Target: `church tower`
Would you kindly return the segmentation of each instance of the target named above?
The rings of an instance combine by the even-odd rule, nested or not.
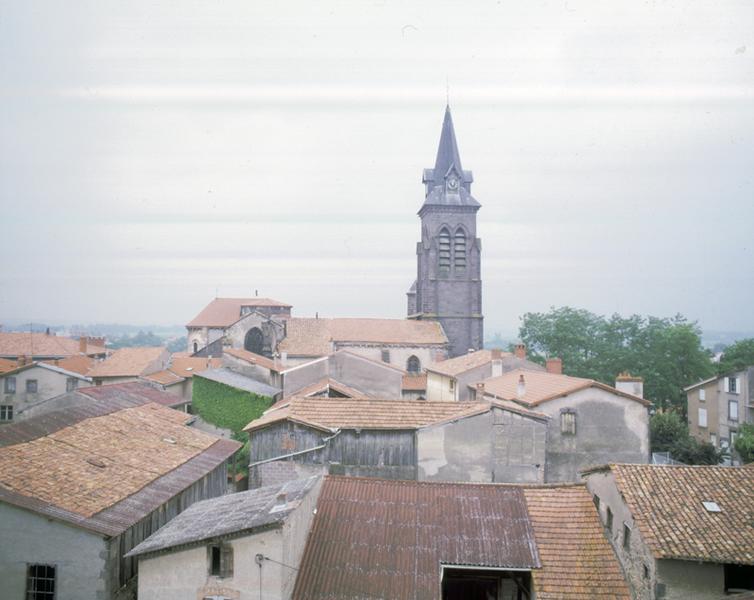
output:
[[[480,262],[481,240],[476,237],[476,214],[481,205],[471,196],[470,189],[473,179],[472,172],[463,170],[457,144],[449,105],[446,109],[434,168],[424,170],[425,200],[418,214],[421,220],[421,240],[417,245],[417,278],[408,293],[408,318],[437,320],[441,323],[450,343],[449,356],[454,357],[483,347],[483,321],[481,301],[481,277]]]

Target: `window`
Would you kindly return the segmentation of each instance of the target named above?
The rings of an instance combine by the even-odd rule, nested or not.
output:
[[[727,380],[727,392],[732,393],[738,393],[738,378],[734,377],[728,377]]]
[[[455,389],[455,379],[451,378],[449,381],[449,389],[450,391],[454,391]]]
[[[444,228],[440,231],[439,238],[439,269],[441,273],[446,273],[450,271],[451,257],[451,237],[449,231]]]
[[[54,600],[55,596],[56,572],[56,567],[51,565],[32,564],[28,566],[27,573],[26,600]]]
[[[262,354],[264,349],[264,336],[260,328],[254,327],[247,332],[244,342],[244,348],[248,351],[258,354]]]
[[[717,435],[714,433],[710,433],[710,444],[715,447],[717,447]]]
[[[595,494],[593,497],[593,502],[598,512],[599,512],[600,508],[600,500],[599,496]]]
[[[231,545],[226,543],[208,545],[209,574],[221,578],[233,577],[233,550]]]
[[[706,428],[707,426],[707,409],[705,408],[700,408],[702,407],[698,408],[698,426],[701,427]]]
[[[699,401],[703,401],[702,402],[706,400],[706,392],[704,388],[700,388],[702,389],[699,389]]]
[[[68,377],[66,381],[66,392],[71,392],[77,389],[78,385],[78,381],[79,380],[74,377]]]
[[[0,405],[0,422],[7,422],[13,420],[13,405]]]
[[[15,394],[16,390],[16,377],[6,377],[4,380],[4,393],[9,394]]]
[[[729,420],[734,421],[738,421],[738,401],[734,400],[729,400],[728,405],[728,416]]]
[[[623,548],[628,551],[630,548],[631,528],[625,522],[623,525]]]
[[[193,353],[197,353],[199,348],[198,349],[198,344],[195,340],[193,343]]]
[[[26,380],[26,392],[29,393],[37,393],[38,387],[38,383],[36,379],[30,379]]]
[[[643,564],[643,575],[644,579],[649,579],[650,575],[650,571],[648,566],[645,564]]]
[[[389,363],[390,361],[390,351],[388,350],[383,349],[381,352],[381,358],[382,362]]]
[[[735,451],[735,444],[737,436],[737,431],[733,430],[730,430],[730,447],[734,449]]]
[[[561,420],[561,433],[568,435],[576,435],[576,414],[573,410],[567,409],[563,409],[560,414]]]
[[[607,507],[606,512],[606,520],[605,524],[607,529],[611,532],[612,532],[613,524],[613,514],[610,508],[611,507]]]
[[[412,355],[407,362],[407,372],[413,375],[418,375],[421,371],[421,365],[420,361],[417,357]]]
[[[466,267],[466,236],[462,229],[458,229],[455,234],[454,243],[454,267],[458,270],[464,270]]]

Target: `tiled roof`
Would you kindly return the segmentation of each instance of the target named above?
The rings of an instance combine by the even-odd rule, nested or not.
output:
[[[252,490],[227,495],[195,503],[132,550],[127,556],[142,555],[180,546],[192,545],[224,536],[238,536],[260,527],[281,525],[292,511],[299,506],[300,502],[315,486],[319,478],[312,477],[307,479],[295,480],[281,484],[262,487]],[[285,502],[278,500],[279,494],[285,494]]]
[[[275,371],[282,371],[285,367],[279,362],[273,360],[262,355],[257,354],[244,349],[234,348],[223,349],[223,353],[247,362],[251,364],[255,364],[267,369]]]
[[[293,356],[324,356],[333,352],[337,343],[391,344],[411,346],[434,345],[443,345],[449,343],[440,324],[434,321],[399,319],[355,318],[292,318],[287,321],[286,337],[279,343],[278,350]]]
[[[335,600],[359,598],[389,598],[393,600],[435,600],[441,596],[441,564],[524,569],[538,568],[540,563],[522,489],[512,486],[401,481],[328,476],[324,480],[310,534],[306,544],[293,594],[295,600]]]
[[[79,341],[70,338],[42,333],[0,332],[0,357],[16,357],[20,356],[39,357],[64,357],[79,355]],[[96,346],[87,343],[86,354],[91,355],[107,353],[103,346]]]
[[[139,405],[147,403],[154,403],[169,407],[176,406],[183,403],[182,399],[177,397],[173,394],[158,390],[147,384],[137,381],[89,387],[78,389],[75,394],[83,395],[99,403],[107,404],[117,401],[124,401]]]
[[[475,351],[450,359],[430,364],[425,369],[433,372],[453,377],[475,368],[482,366],[492,361],[492,350],[486,349]],[[501,358],[511,356],[511,353],[501,352]]]
[[[218,368],[222,366],[222,358],[214,358],[210,359],[199,357],[194,357],[176,356],[174,353],[171,358],[168,370],[183,378],[191,378],[195,373],[199,373],[210,368]]]
[[[0,432],[0,500],[24,507],[104,533],[113,534],[126,528],[227,459],[241,445],[221,440],[184,425],[188,416],[155,403],[140,403],[121,399],[113,402],[104,401],[48,414],[2,428]]]
[[[484,381],[486,395],[507,399],[531,406],[587,388],[594,387],[631,399],[646,405],[651,405],[649,401],[617,390],[611,387],[591,379],[580,378],[546,372],[533,371],[518,369],[496,377],[489,378]],[[523,374],[525,385],[525,393],[520,399],[518,396],[518,384]]]
[[[258,381],[252,378],[225,368],[220,368],[206,370],[201,373],[197,374],[199,377],[256,394],[271,397],[273,397],[282,391],[280,389]]]
[[[668,558],[721,563],[754,564],[754,470],[747,468],[708,466],[683,466],[627,465],[609,465],[615,477],[616,485],[624,497],[643,539],[656,558]],[[708,512],[702,502],[715,502],[719,507],[721,512]]]
[[[0,374],[13,370],[17,367],[16,361],[0,358]]]
[[[177,375],[169,370],[163,370],[143,376],[143,379],[157,383],[161,385],[168,386],[179,383],[185,380],[184,378]]]
[[[290,308],[290,305],[268,298],[253,297],[255,298],[214,298],[192,321],[187,324],[187,327],[219,327],[223,328],[228,327],[240,319],[242,306],[261,307],[285,307]]]
[[[330,378],[324,378],[316,382],[294,392],[292,395],[303,397],[308,397],[332,390],[351,398],[357,398],[368,397],[369,395],[358,389],[348,386]]]
[[[542,567],[533,571],[534,586],[537,599],[552,600],[565,598],[580,599],[627,599],[631,597],[614,552],[604,535],[602,526],[590,495],[583,485],[560,486],[526,486],[524,492]]]
[[[101,377],[138,376],[143,374],[150,364],[159,359],[162,354],[166,352],[165,347],[134,347],[130,348],[122,348],[117,350],[110,356],[101,362],[97,362],[87,375],[94,378]]]
[[[289,420],[325,430],[344,429],[415,429],[486,412],[490,409],[490,404],[470,402],[463,403],[396,400],[381,400],[361,398],[291,398],[288,405],[273,411],[267,411],[263,416],[248,424],[244,430],[252,431],[283,420]]]
[[[95,362],[94,358],[84,355],[77,355],[55,360],[44,361],[55,366],[84,375],[88,375],[89,370],[94,366]]]
[[[427,385],[427,377],[426,373],[421,375],[404,375],[402,379],[402,390],[409,391],[426,391]]]

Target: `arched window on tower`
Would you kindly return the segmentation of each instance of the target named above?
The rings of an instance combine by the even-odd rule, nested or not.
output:
[[[451,257],[451,237],[449,232],[445,227],[440,231],[439,238],[439,270],[446,273],[450,271]]]
[[[464,231],[460,228],[455,232],[454,245],[454,267],[458,270],[464,270],[466,267],[466,237]]]
[[[258,328],[254,327],[248,331],[245,337],[244,344],[244,348],[249,351],[258,354],[262,354],[264,343],[264,337],[262,331]]]
[[[421,371],[421,363],[418,357],[411,355],[407,362],[407,367],[406,369],[409,374],[414,375],[419,375]]]
[[[198,352],[198,344],[195,340],[193,343],[193,352],[194,354]]]

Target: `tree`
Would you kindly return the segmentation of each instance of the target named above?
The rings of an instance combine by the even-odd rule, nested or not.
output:
[[[748,423],[743,423],[739,425],[738,434],[735,441],[734,448],[741,458],[742,463],[746,464],[749,463],[754,462],[754,424]]]
[[[680,408],[685,407],[683,388],[711,375],[714,370],[707,353],[701,345],[701,333],[696,323],[688,322],[681,314],[671,318],[644,317],[637,315],[626,317],[616,314],[608,318],[580,309],[562,307],[552,309],[547,313],[526,313],[522,318],[519,336],[530,352],[533,360],[543,362],[546,356],[561,357],[565,374],[594,379],[612,386],[618,373],[626,370],[644,379],[645,396],[662,408],[672,406]]]
[[[720,463],[724,457],[725,453],[716,449],[712,444],[701,442],[690,436],[687,425],[680,414],[674,411],[658,412],[650,418],[650,443],[652,452],[669,452],[671,457],[675,460],[690,465],[715,465]]]
[[[750,366],[754,366],[754,338],[748,338],[736,342],[725,349],[718,366],[718,374],[724,374],[742,370]]]

